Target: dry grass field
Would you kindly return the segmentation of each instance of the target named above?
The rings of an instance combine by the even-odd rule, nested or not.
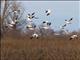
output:
[[[16,34],[14,33],[13,35],[9,33],[5,35],[1,40],[1,60],[80,60],[80,38],[71,40],[69,40],[69,37],[64,37],[66,36],[62,37],[58,37],[54,36],[45,38],[41,37],[43,38],[40,37],[39,39],[35,39],[34,37],[34,39],[30,39],[30,38],[26,36],[27,37],[22,37],[18,34]]]

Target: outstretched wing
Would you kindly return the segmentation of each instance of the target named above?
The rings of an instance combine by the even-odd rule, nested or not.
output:
[[[66,18],[65,21],[67,21]]]
[[[49,11],[47,10],[44,12],[47,13]]]
[[[36,13],[34,12],[31,14],[34,15]]]
[[[30,16],[30,14],[27,15]]]
[[[66,27],[66,24],[65,24],[61,27]]]
[[[68,21],[72,21],[74,19],[72,18]]]

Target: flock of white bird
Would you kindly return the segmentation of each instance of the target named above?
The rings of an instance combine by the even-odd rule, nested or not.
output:
[[[35,12],[31,13],[32,14],[28,13],[27,15],[27,19],[28,23],[26,27],[26,28],[30,30],[34,30],[35,31],[36,27],[36,25],[32,25],[33,19],[37,19],[39,18],[35,16]],[[19,19],[18,21],[18,15],[16,14],[19,14],[20,10],[16,11],[13,11],[13,12],[16,16],[15,20],[14,21],[12,20],[8,21],[10,22],[6,24],[7,27],[11,29],[14,27],[17,22],[18,24]],[[72,23],[70,22],[74,19],[72,18],[68,19],[70,20],[65,20],[64,25],[60,26],[60,29],[64,31],[64,33],[65,31],[67,35],[68,33],[67,29],[66,31],[65,28],[66,26],[70,24]],[[41,25],[41,28],[45,29],[45,30],[50,28],[51,24],[51,22],[47,21],[43,21]],[[34,32],[31,37],[31,39],[35,37],[35,38],[39,38],[39,34],[36,33],[36,32]],[[46,17],[47,15],[48,17],[51,13],[51,10],[49,9],[45,10]],[[73,34],[70,38],[70,40],[78,37],[78,35],[76,33],[74,36]]]

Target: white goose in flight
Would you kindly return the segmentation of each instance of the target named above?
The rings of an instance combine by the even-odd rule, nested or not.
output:
[[[32,22],[33,17],[34,19],[38,19],[39,18],[35,16],[35,12],[32,13],[27,15],[27,20],[31,22]]]
[[[65,20],[65,24],[71,24],[71,21],[74,19],[72,18],[69,20]]]
[[[47,21],[43,21],[42,26],[41,28],[48,29],[50,28],[51,24],[51,22]]]
[[[49,9],[45,11],[45,12],[48,17],[51,13],[51,10]]]

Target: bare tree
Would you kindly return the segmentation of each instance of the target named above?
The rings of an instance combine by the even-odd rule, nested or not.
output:
[[[21,5],[15,1],[11,1],[5,0],[0,2],[4,2],[3,8],[2,11],[3,9],[1,16],[1,29],[4,31],[6,31],[6,26],[5,28],[6,25],[6,23],[7,25],[9,21],[10,23],[10,20],[14,21],[15,19],[18,20],[22,18],[23,10],[21,12]],[[17,13],[13,12],[15,11],[19,12]]]

